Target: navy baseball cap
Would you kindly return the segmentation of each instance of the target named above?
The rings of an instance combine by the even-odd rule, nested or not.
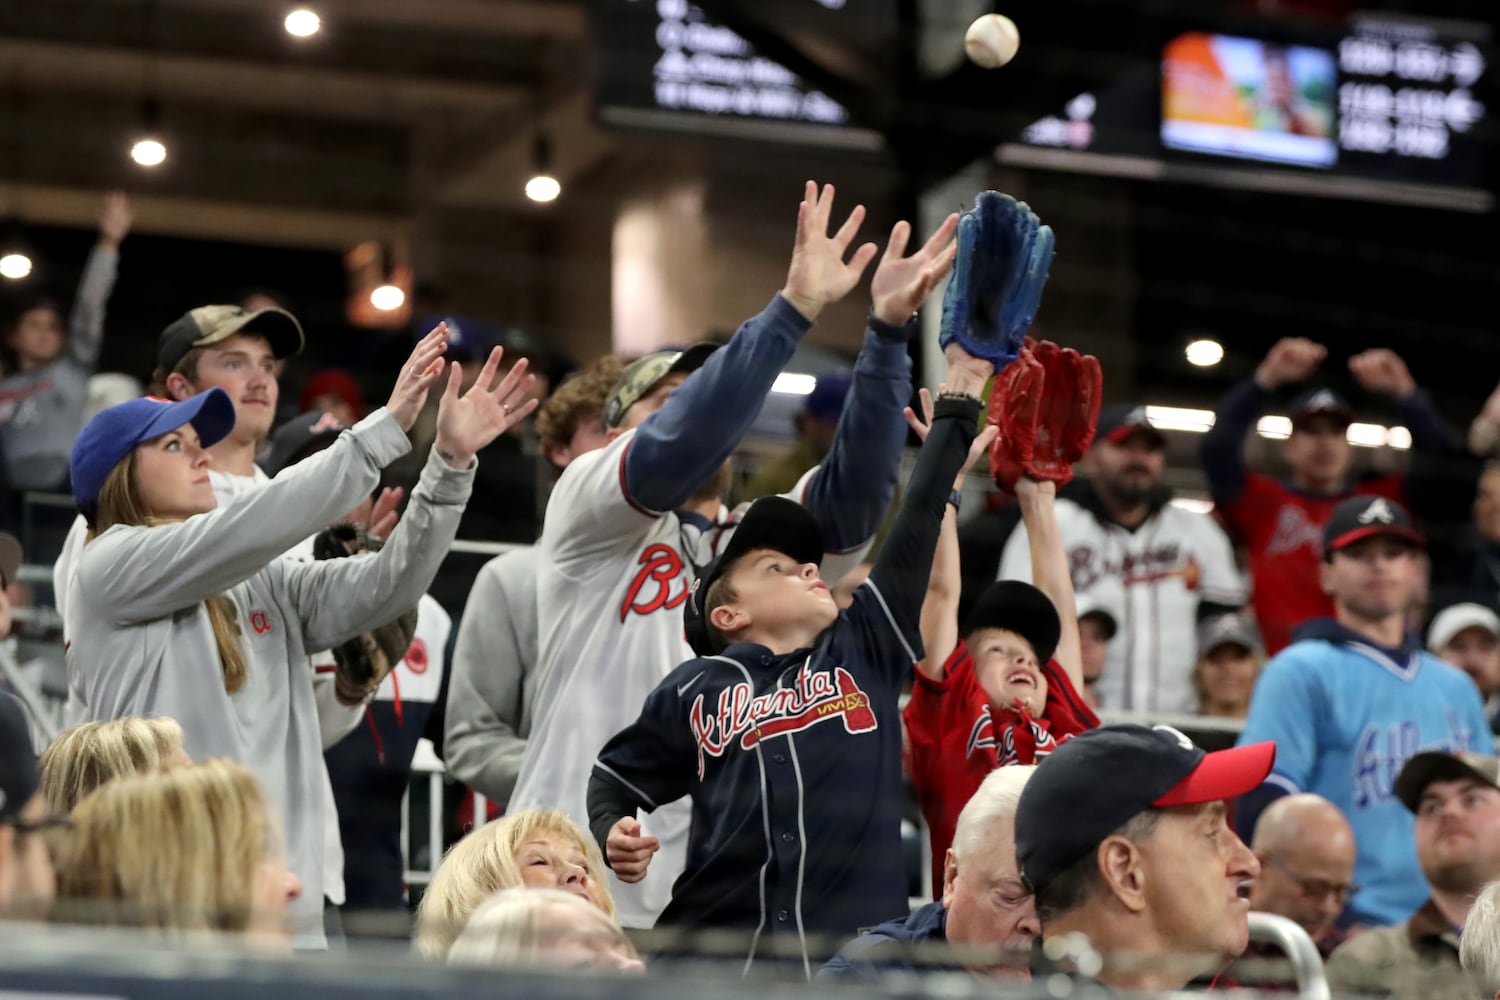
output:
[[[299,323],[291,313],[279,308],[250,311],[236,305],[210,305],[192,309],[164,329],[158,340],[158,367],[163,376],[172,372],[190,350],[196,347],[212,346],[238,333],[252,333],[266,337],[275,358],[282,359],[297,356],[305,347],[305,337]]]
[[[628,366],[606,400],[601,420],[606,429],[618,427],[631,406],[645,396],[667,375],[679,372],[689,372],[698,370],[719,345],[705,342],[693,345],[684,350],[671,350],[658,352],[641,357]]]
[[[1101,413],[1097,423],[1096,440],[1105,440],[1117,445],[1123,444],[1135,435],[1145,436],[1153,448],[1165,447],[1166,439],[1160,430],[1150,423],[1144,404],[1121,404],[1105,408]]]
[[[0,824],[12,824],[39,788],[37,759],[31,737],[28,716],[20,701],[8,693],[0,692]]]
[[[269,451],[260,464],[267,475],[274,477],[282,470],[306,457],[336,439],[347,426],[331,414],[319,411],[311,411],[290,419],[271,434]]]
[[[1172,727],[1122,724],[1101,727],[1076,735],[1043,759],[1019,799],[1015,822],[1015,844],[1024,879],[1033,893],[1041,891],[1135,816],[1150,809],[1203,804],[1234,798],[1256,789],[1269,775],[1275,759],[1275,743],[1264,742],[1208,753]]]
[[[803,407],[803,412],[815,418],[832,422],[836,422],[840,419],[846,397],[852,386],[852,374],[841,372],[834,372],[817,376],[815,386],[805,399]]]
[[[712,656],[720,652],[711,640],[704,603],[714,582],[728,572],[740,557],[754,550],[769,549],[786,554],[798,563],[821,563],[824,553],[821,532],[814,518],[804,507],[785,497],[769,495],[752,502],[737,524],[733,534],[721,553],[700,572],[690,591],[684,607],[684,630],[689,645],[699,656]]]
[[[235,411],[231,399],[223,389],[216,387],[180,402],[154,397],[141,397],[103,410],[90,420],[74,443],[70,462],[73,497],[80,511],[91,519],[96,507],[99,493],[111,470],[138,445],[187,424],[193,424],[202,447],[209,447],[226,437],[235,425]]]
[[[987,628],[1004,629],[1018,634],[1030,643],[1040,664],[1046,664],[1055,653],[1061,634],[1060,618],[1053,603],[1042,591],[1028,583],[1010,580],[992,582],[981,592],[964,624],[963,634],[966,638],[978,630]]]
[[[1324,528],[1323,545],[1325,558],[1330,558],[1337,551],[1363,539],[1378,535],[1394,536],[1417,547],[1425,547],[1426,540],[1414,527],[1409,514],[1400,503],[1381,496],[1357,496],[1345,500],[1335,507]]]
[[[1352,411],[1347,402],[1342,396],[1330,389],[1320,388],[1304,392],[1293,399],[1290,406],[1290,419],[1294,430],[1318,416],[1332,416],[1346,428],[1352,421]]]

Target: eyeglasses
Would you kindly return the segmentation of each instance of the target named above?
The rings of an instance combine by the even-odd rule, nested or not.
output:
[[[1320,901],[1331,895],[1342,904],[1350,896],[1359,892],[1361,888],[1358,884],[1350,883],[1341,885],[1318,879],[1305,878],[1273,854],[1265,854],[1265,859],[1296,883],[1303,896],[1310,901]]]

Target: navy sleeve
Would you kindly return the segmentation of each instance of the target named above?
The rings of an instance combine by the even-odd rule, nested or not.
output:
[[[1469,454],[1465,445],[1452,430],[1439,412],[1430,394],[1419,388],[1399,406],[1399,417],[1411,433],[1412,453],[1402,484],[1402,496],[1414,514],[1425,522],[1429,531],[1441,536],[1449,525],[1468,525],[1485,461]],[[1438,540],[1439,550],[1444,541]]]
[[[587,795],[589,826],[604,851],[609,829],[623,816],[634,816],[639,808],[649,812],[690,793],[694,762],[691,742],[686,731],[686,711],[674,685],[680,683],[683,668],[679,668],[648,696],[636,721],[612,737],[600,752],[591,773]]]
[[[911,395],[911,364],[905,341],[886,337],[869,328],[854,368],[853,384],[838,425],[833,445],[801,501],[818,522],[827,550],[843,553],[858,548],[875,535],[891,503],[907,431],[903,410]]]
[[[877,624],[882,618],[901,640],[910,659],[904,663],[904,671],[923,656],[919,627],[920,611],[926,592],[944,511],[956,476],[976,435],[981,406],[978,400],[938,399],[933,423],[920,452],[901,506],[866,584],[856,592],[865,591],[879,610],[871,610]]]
[[[1410,396],[1399,404],[1399,417],[1411,433],[1413,449],[1425,452],[1451,454],[1461,451],[1461,444],[1438,410],[1432,397],[1425,389],[1417,388]]]
[[[1238,384],[1220,400],[1215,410],[1214,426],[1204,435],[1200,443],[1200,460],[1215,503],[1222,505],[1231,503],[1239,497],[1246,485],[1246,470],[1244,460],[1244,445],[1246,436],[1273,396],[1250,379]]]
[[[624,461],[625,486],[632,501],[650,511],[663,513],[680,508],[731,454],[758,415],[773,384],[812,324],[779,294],[763,311],[747,321],[723,348],[718,350],[672,394],[662,407],[639,426]]]

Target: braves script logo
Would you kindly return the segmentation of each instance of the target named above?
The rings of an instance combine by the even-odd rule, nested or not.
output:
[[[997,768],[1020,762],[1020,756],[1015,745],[1014,727],[1010,725],[1003,726],[997,741],[990,705],[984,705],[971,728],[966,750],[966,758],[972,758],[977,750],[987,748],[995,749]],[[1053,735],[1042,727],[1034,718],[1030,724],[1036,748],[1035,754],[1038,759],[1050,753],[1057,748],[1057,742]]]
[[[750,682],[738,682],[719,692],[716,715],[704,715],[704,695],[700,694],[692,703],[689,722],[698,750],[699,780],[704,777],[706,765],[705,753],[720,758],[738,737],[740,749],[749,750],[765,740],[801,731],[830,719],[841,718],[846,732],[853,734],[868,732],[879,728],[868,695],[861,690],[849,672],[840,666],[833,671],[809,672],[805,664],[792,687],[775,689],[757,697]]]
[[[625,622],[631,612],[646,616],[658,610],[678,608],[686,599],[689,592],[689,584],[685,574],[683,561],[676,549],[664,544],[653,544],[645,549],[638,561],[641,567],[627,591],[620,610],[620,622]],[[672,586],[680,580],[682,585],[678,588]]]
[[[1266,554],[1272,556],[1288,553],[1306,547],[1318,550],[1321,546],[1322,528],[1309,520],[1302,508],[1290,504],[1282,506],[1278,512],[1275,532],[1266,547]]]
[[[254,631],[258,635],[262,635],[270,632],[273,626],[267,614],[263,611],[254,611],[250,616],[251,625]]]
[[[1122,557],[1102,558],[1098,551],[1087,545],[1074,547],[1069,553],[1070,570],[1075,590],[1087,590],[1103,577],[1119,577],[1126,586],[1153,583],[1175,577],[1181,577],[1187,590],[1196,590],[1199,584],[1200,569],[1194,556],[1184,551],[1178,543],[1169,541],[1142,552],[1125,553]]]

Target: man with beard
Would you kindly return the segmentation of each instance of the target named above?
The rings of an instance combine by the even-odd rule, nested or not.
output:
[[[693,658],[679,617],[693,577],[721,551],[736,523],[721,504],[729,483],[729,457],[756,417],[774,381],[821,310],[850,293],[877,252],[869,243],[844,261],[864,214],[858,206],[835,235],[827,235],[834,190],[808,182],[799,211],[795,246],[785,288],[718,351],[709,345],[648,355],[629,366],[606,402],[602,420],[611,443],[571,462],[548,501],[537,561],[538,659],[535,675],[533,723],[508,809],[555,807],[583,826],[590,820],[585,798],[595,758],[607,740],[636,720],[647,697],[678,664]],[[913,315],[951,263],[958,216],[953,214],[913,256],[903,256],[911,226],[898,222],[873,280],[870,322],[832,450],[788,495],[812,511],[831,554],[823,563],[831,580],[852,568],[890,504],[906,430],[902,411],[911,394],[908,342],[917,333]],[[659,850],[648,876],[630,885],[611,875],[611,888],[624,927],[650,927],[670,899],[673,882],[684,869],[691,803],[685,798],[651,812],[645,831],[633,821],[630,836]]]
[[[1211,517],[1172,505],[1170,491],[1162,484],[1166,439],[1148,420],[1144,405],[1106,408],[1099,417],[1096,441],[1084,460],[1090,479],[1070,498],[1056,500],[1056,515],[1078,601],[1119,609],[1119,628],[1097,687],[1105,709],[1157,712],[1192,712],[1197,704],[1192,678],[1196,657],[1196,622],[1241,607],[1246,596],[1229,541]],[[1032,581],[1029,540],[1023,524],[1009,537],[1000,566],[999,578]]]
[[[1218,511],[1229,532],[1247,546],[1256,614],[1268,654],[1275,654],[1291,642],[1291,629],[1307,619],[1332,614],[1330,600],[1318,587],[1317,567],[1322,528],[1336,503],[1353,495],[1376,495],[1409,503],[1423,496],[1442,456],[1452,456],[1459,446],[1428,393],[1418,387],[1402,359],[1389,349],[1372,349],[1351,357],[1348,368],[1364,390],[1395,401],[1400,421],[1410,431],[1414,456],[1412,472],[1352,481],[1353,449],[1346,436],[1352,417],[1348,402],[1326,387],[1308,390],[1290,402],[1291,433],[1280,448],[1291,475],[1284,482],[1246,470],[1244,458],[1245,437],[1282,387],[1310,378],[1327,355],[1324,346],[1296,337],[1279,340],[1256,369],[1254,376],[1231,390],[1218,404],[1213,428],[1202,437],[1200,456]]]
[[[1476,996],[1476,987],[1460,964],[1460,935],[1475,899],[1486,885],[1500,876],[1500,759],[1476,754],[1421,753],[1410,759],[1396,780],[1394,793],[1415,816],[1415,851],[1432,894],[1405,922],[1358,935],[1336,950],[1327,963],[1328,984],[1336,993],[1394,997],[1403,1000],[1464,1000]]]
[[[1112,988],[1145,994],[1179,989],[1243,953],[1248,943],[1249,888],[1261,870],[1257,859],[1226,823],[1227,802],[1256,786],[1270,772],[1278,747],[1267,742],[1206,754],[1183,734],[1167,726],[1112,725],[1079,734],[1041,762],[1022,794],[1016,816],[1016,849],[1023,877],[1035,894],[1046,963],[1073,952],[1063,970]],[[1045,980],[1044,969],[1033,965],[1033,977]],[[1081,934],[1087,951],[1072,946]]]
[[[1354,881],[1361,887],[1350,896],[1342,923],[1384,925],[1400,922],[1423,902],[1422,870],[1412,850],[1412,818],[1393,790],[1402,766],[1421,750],[1482,751],[1493,747],[1478,690],[1467,674],[1422,650],[1419,639],[1406,631],[1406,611],[1418,576],[1417,555],[1424,542],[1401,505],[1381,497],[1355,497],[1336,506],[1324,532],[1321,582],[1336,607],[1334,619],[1314,619],[1296,630],[1294,643],[1267,663],[1258,681],[1240,742],[1274,740],[1278,747],[1277,765],[1265,785],[1241,802],[1237,813],[1241,831],[1252,829],[1263,808],[1278,796],[1310,791],[1329,800],[1350,820],[1358,847]]]

